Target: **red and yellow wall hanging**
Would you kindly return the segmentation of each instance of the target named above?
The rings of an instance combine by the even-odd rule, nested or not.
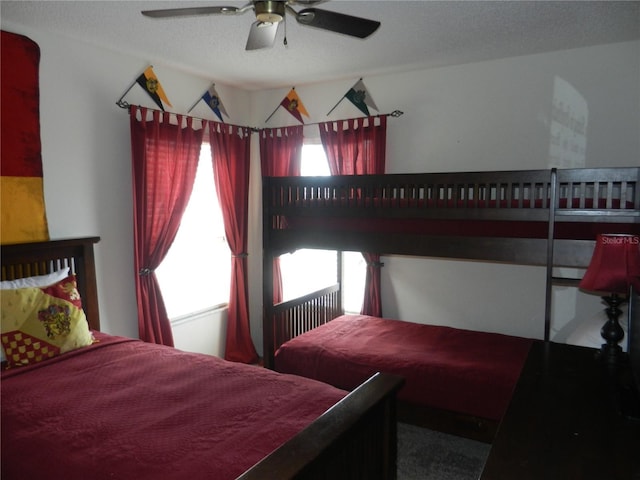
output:
[[[0,244],[6,244],[48,240],[49,236],[44,202],[39,113],[39,67],[40,53],[39,46],[29,38],[2,30],[0,39],[1,77],[1,106],[0,135],[2,142],[0,161],[1,220],[0,229]]]

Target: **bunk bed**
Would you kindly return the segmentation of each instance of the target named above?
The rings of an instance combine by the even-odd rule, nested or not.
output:
[[[3,362],[1,419],[2,479],[28,478],[103,479],[111,478],[220,479],[396,478],[396,447],[395,394],[403,380],[388,374],[375,375],[351,393],[306,378],[280,374],[258,366],[233,363],[211,356],[182,352],[176,349],[101,332],[93,249],[98,237],[2,246],[2,282],[28,278],[31,282],[63,272],[54,285],[3,285],[3,340],[8,362]],[[89,332],[88,342],[36,361],[16,345],[7,344],[6,337],[17,340],[14,330],[4,328],[19,315],[6,316],[13,309],[10,299],[21,298],[36,302],[38,315],[51,311],[42,303],[66,308],[73,330]],[[26,326],[20,331],[28,338]]]
[[[263,324],[265,365],[286,371],[297,364],[296,373],[303,375],[304,352],[278,366],[276,352],[287,354],[307,336],[327,331],[332,320],[342,315],[340,282],[304,297],[273,305],[273,262],[279,255],[302,248],[356,251],[507,263],[546,267],[544,339],[549,341],[552,291],[553,284],[578,284],[577,280],[559,278],[554,275],[554,267],[586,268],[590,261],[597,233],[640,233],[640,167],[402,174],[317,177],[263,177]],[[500,418],[489,418],[405,401],[403,394],[412,387],[408,380],[399,394],[399,415],[411,421],[485,440],[491,439]],[[520,352],[510,360],[518,372],[525,359]],[[318,375],[319,356],[309,377]],[[340,375],[346,367],[332,368]],[[323,375],[323,381],[334,382]]]

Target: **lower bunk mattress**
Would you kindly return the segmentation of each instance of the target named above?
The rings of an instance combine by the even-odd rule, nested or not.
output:
[[[321,326],[289,340],[276,351],[274,365],[275,371],[295,374],[322,381],[342,389],[351,390],[378,371],[392,373],[405,377],[406,383],[398,394],[398,400],[420,407],[431,407],[482,418],[499,421],[505,412],[533,340],[519,337],[438,326],[360,315],[343,315]]]

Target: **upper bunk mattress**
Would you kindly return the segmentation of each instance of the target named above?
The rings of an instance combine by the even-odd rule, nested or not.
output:
[[[344,315],[283,344],[275,353],[275,370],[313,378],[350,391],[376,371],[398,374],[407,380],[398,395],[398,399],[415,405],[433,407],[493,420],[500,420],[505,412],[521,370],[533,340],[499,334],[474,331],[359,315]]]

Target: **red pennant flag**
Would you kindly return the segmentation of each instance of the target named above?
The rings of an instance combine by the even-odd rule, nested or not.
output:
[[[307,111],[296,92],[295,93],[295,88],[292,88],[287,95],[282,101],[280,105],[281,105],[292,115],[302,123],[304,123],[302,116],[303,115],[310,117]]]

